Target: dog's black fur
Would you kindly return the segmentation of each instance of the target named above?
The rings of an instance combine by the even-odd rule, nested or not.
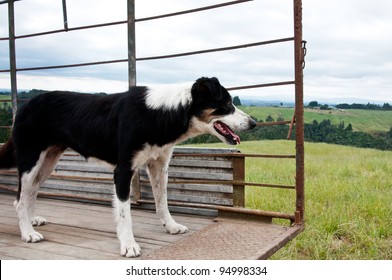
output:
[[[157,147],[172,146],[182,140],[203,133],[213,133],[228,143],[233,144],[239,143],[239,139],[223,121],[217,121],[217,125],[207,131],[196,127],[195,122],[212,125],[213,121],[223,116],[238,115],[238,121],[230,119],[234,124],[240,123],[242,130],[254,127],[255,123],[251,118],[233,106],[231,96],[216,78],[200,78],[193,84],[189,96],[169,106],[160,105],[156,108],[148,102],[149,89],[145,87],[133,87],[127,92],[104,96],[58,91],[43,94],[32,99],[19,109],[14,123],[12,136],[0,150],[0,168],[18,167],[19,187],[17,202],[20,198],[27,179],[32,181],[28,188],[36,189],[51,173],[59,157],[67,148],[71,148],[86,158],[94,157],[107,162],[115,166],[114,177],[116,194],[119,201],[124,202],[129,199],[131,178],[136,168],[134,164],[135,157],[147,146]],[[39,242],[43,237],[32,231],[26,224],[26,220],[32,218],[24,202],[17,209],[19,220],[25,221],[21,227],[22,237],[27,242]],[[138,256],[141,248],[137,248],[125,238],[123,255]],[[30,198],[26,198],[33,207],[35,198],[29,194]],[[187,228],[181,227],[181,233]],[[135,252],[128,254],[129,249]],[[170,152],[166,152],[166,156],[170,156]],[[24,184],[22,176],[26,176]],[[166,163],[160,165],[163,169]],[[32,171],[37,166],[38,170]]]

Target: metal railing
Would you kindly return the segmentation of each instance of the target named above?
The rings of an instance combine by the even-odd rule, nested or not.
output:
[[[17,87],[16,72],[43,70],[86,66],[119,63],[128,63],[129,82],[129,87],[136,85],[136,61],[142,61],[164,59],[225,51],[243,48],[258,47],[292,41],[294,45],[294,75],[293,80],[251,85],[241,85],[228,88],[230,91],[255,88],[283,86],[286,85],[294,85],[295,89],[295,112],[292,120],[272,123],[259,123],[259,125],[284,124],[291,124],[290,133],[295,123],[295,140],[296,154],[288,156],[276,155],[241,155],[245,157],[288,158],[295,158],[296,162],[295,186],[284,186],[247,182],[237,182],[231,181],[230,184],[235,184],[295,189],[296,195],[296,209],[294,215],[289,215],[290,219],[293,218],[296,224],[302,224],[304,219],[304,133],[303,104],[303,77],[304,57],[306,53],[305,43],[302,39],[302,0],[293,0],[293,16],[294,24],[293,37],[275,39],[266,41],[262,41],[246,44],[172,54],[146,57],[136,57],[136,48],[135,35],[136,23],[204,11],[242,3],[251,1],[253,0],[240,0],[227,2],[179,12],[143,18],[135,19],[135,5],[134,0],[127,0],[127,5],[128,16],[128,20],[74,27],[69,27],[68,24],[66,6],[66,0],[62,0],[63,4],[64,28],[60,29],[30,34],[19,35],[15,35],[14,28],[14,0],[1,1],[0,4],[8,3],[9,10],[9,37],[0,38],[1,41],[9,40],[10,58],[10,69],[0,69],[0,73],[10,72],[13,110],[15,116],[17,108]],[[71,32],[89,29],[123,24],[128,24],[128,57],[111,60],[87,62],[74,64],[56,65],[52,65],[37,67],[18,68],[16,64],[15,45],[15,41],[27,38],[48,35],[63,32]],[[283,215],[277,214],[277,218]],[[204,182],[196,182],[201,184]]]

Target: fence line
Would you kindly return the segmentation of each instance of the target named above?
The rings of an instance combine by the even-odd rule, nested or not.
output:
[[[12,85],[13,95],[12,104],[16,106],[16,72],[21,71],[32,71],[97,65],[128,62],[130,63],[129,70],[129,83],[131,86],[131,76],[136,73],[136,68],[132,69],[131,63],[135,64],[136,61],[142,61],[172,58],[233,50],[258,46],[288,42],[294,42],[294,49],[295,75],[294,80],[252,85],[244,85],[228,88],[228,90],[239,90],[255,88],[291,85],[295,85],[295,102],[296,106],[294,116],[291,122],[287,121],[271,124],[296,124],[296,155],[261,155],[258,157],[275,158],[295,158],[296,162],[296,167],[295,186],[279,186],[283,188],[295,189],[296,195],[296,210],[294,215],[290,215],[290,219],[295,219],[296,224],[301,224],[304,219],[304,141],[303,136],[304,132],[303,107],[303,75],[304,57],[305,53],[302,38],[302,0],[293,0],[294,24],[294,37],[283,38],[240,45],[165,55],[145,57],[140,57],[130,56],[126,59],[120,59],[73,64],[36,67],[18,68],[16,66],[14,44],[16,40],[65,32],[119,25],[124,24],[128,24],[128,37],[135,32],[135,23],[140,22],[182,15],[224,7],[249,2],[254,0],[237,0],[183,11],[155,16],[136,19],[134,17],[134,0],[127,0],[128,6],[128,19],[125,21],[119,21],[74,27],[69,28],[66,19],[64,15],[64,29],[53,30],[49,31],[16,36],[14,33],[14,26],[13,5],[16,0],[10,0],[8,1],[1,1],[0,4],[9,4],[9,26],[10,36],[1,38],[0,41],[8,40],[10,44],[10,69],[0,69],[0,73],[11,73],[11,84],[15,80],[15,85]],[[251,184],[256,184],[260,186],[279,187],[278,185],[265,184],[241,182],[236,182],[242,185]],[[135,49],[135,40],[130,39],[127,47]],[[63,12],[66,16],[65,0],[63,0]],[[251,157],[258,155],[244,155]],[[263,125],[272,125],[264,123]]]

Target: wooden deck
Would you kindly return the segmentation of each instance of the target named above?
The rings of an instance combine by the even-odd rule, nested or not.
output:
[[[114,221],[111,207],[102,205],[38,198],[36,208],[36,214],[47,218],[48,224],[37,230],[45,236],[44,241],[37,243],[26,243],[21,240],[16,216],[13,207],[14,195],[0,194],[0,259],[65,259],[69,260],[78,259],[108,260],[119,259],[125,259],[119,255],[119,244],[115,231],[116,227]],[[142,249],[141,259],[250,259],[267,258],[298,234],[303,229],[297,226],[288,227],[249,221],[214,220],[210,218],[188,215],[173,215],[178,222],[186,225],[189,229],[188,233],[180,235],[171,235],[166,233],[153,211],[132,209],[135,237]]]
[[[125,259],[120,254],[119,243],[115,232],[116,228],[111,207],[99,205],[39,198],[36,207],[36,213],[47,218],[48,224],[37,229],[46,238],[41,243],[26,243],[21,240],[16,215],[12,205],[14,200],[14,195],[8,195],[0,194],[0,259]],[[153,251],[177,241],[212,223],[212,219],[175,215],[178,222],[187,224],[191,233],[183,235],[171,235],[166,233],[155,213],[149,211],[132,209],[132,214],[134,225],[134,232],[136,240],[142,248],[142,256],[146,256]]]

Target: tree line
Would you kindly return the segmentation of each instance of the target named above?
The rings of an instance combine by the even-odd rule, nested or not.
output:
[[[392,150],[392,126],[388,132],[380,133],[374,135],[364,132],[353,131],[352,125],[341,122],[338,124],[333,124],[327,119],[320,122],[315,120],[311,123],[306,123],[304,129],[304,135],[305,141],[312,142],[319,142],[369,148],[374,148],[382,150]],[[289,125],[274,125],[272,126],[259,126],[250,131],[239,133],[242,141],[272,140],[281,139],[286,139],[288,134],[289,129]],[[0,126],[12,126],[12,110],[9,102],[4,102],[0,108]],[[209,135],[203,135],[186,140],[185,144],[197,144],[219,142],[216,137]],[[383,106],[371,104],[352,104],[348,106],[354,106],[358,109],[379,110],[390,110],[390,105],[386,102]],[[19,93],[18,98],[20,102],[25,102],[32,97],[47,92],[43,90],[31,90],[33,91]],[[0,128],[0,142],[5,142],[8,138],[10,133],[10,129]],[[265,122],[272,122],[276,120],[270,115],[265,118]],[[293,140],[295,136],[295,126],[290,137]],[[345,104],[341,104],[340,109],[346,109]],[[280,121],[285,120],[280,116],[276,121]],[[236,103],[240,103],[239,99],[235,98]],[[315,102],[310,105],[316,105]],[[353,107],[348,108],[353,109]],[[258,121],[263,122],[263,120]]]
[[[350,104],[346,103],[340,103],[342,104],[337,104],[335,107],[339,109],[354,109],[371,110],[375,110],[390,111],[392,110],[392,106],[388,103],[384,103],[383,105],[369,103],[365,104],[354,103]],[[322,105],[316,101],[312,101],[308,103],[308,108],[313,108],[317,107],[321,109],[322,110],[327,110],[331,108],[326,104]]]
[[[388,132],[374,135],[364,132],[354,131],[350,122],[347,126],[343,121],[338,124],[332,124],[330,120],[327,119],[320,122],[315,120],[311,123],[306,123],[304,126],[304,139],[308,142],[319,142],[351,146],[365,148],[373,148],[383,150],[392,150],[392,126]],[[275,125],[271,126],[259,126],[250,131],[239,133],[239,135],[242,141],[272,140],[287,139],[289,129],[289,125]],[[189,139],[184,143],[189,144],[193,144],[212,143],[221,141],[215,137],[210,135],[202,135],[197,137]],[[293,131],[290,137],[291,141],[295,139],[295,125]],[[269,116],[265,119],[269,121],[274,121],[273,117]]]

